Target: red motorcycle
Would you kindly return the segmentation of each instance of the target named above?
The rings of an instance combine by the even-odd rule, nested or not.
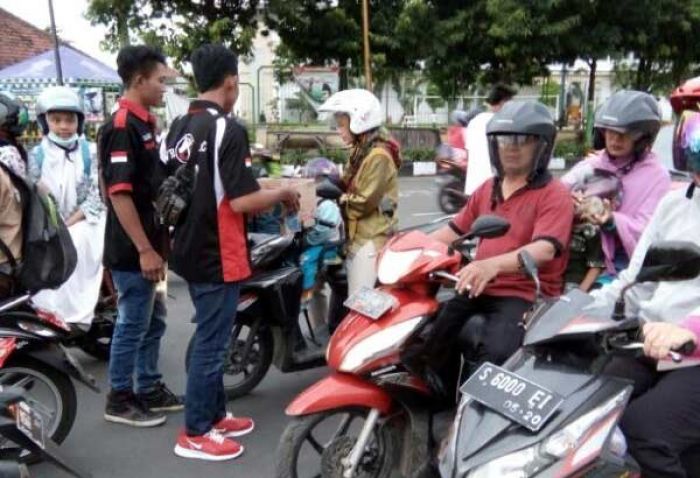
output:
[[[436,413],[445,409],[429,386],[406,369],[401,359],[401,348],[437,315],[440,305],[437,294],[442,284],[454,282],[465,257],[469,260],[474,239],[500,236],[506,233],[510,224],[496,216],[484,216],[475,221],[471,231],[448,246],[417,230],[397,235],[388,242],[378,259],[378,280],[382,285],[375,289],[362,289],[348,299],[346,305],[350,311],[332,337],[327,350],[327,362],[332,371],[330,375],[308,388],[293,400],[285,412],[293,418],[283,433],[277,455],[277,478],[299,478],[303,476],[340,478],[371,477],[408,476],[427,461],[434,442],[432,438],[432,421]]]

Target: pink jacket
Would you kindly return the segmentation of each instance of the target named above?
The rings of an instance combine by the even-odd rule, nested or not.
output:
[[[621,202],[613,213],[614,221],[616,227],[613,232],[605,232],[602,237],[603,241],[603,248],[608,272],[615,274],[614,260],[616,247],[616,237],[620,242],[628,257],[632,257],[633,252],[642,233],[662,197],[670,190],[671,182],[669,174],[653,152],[649,152],[624,175],[619,165],[629,163],[623,159],[613,161],[604,149],[597,154],[589,157],[580,162],[568,173],[561,179],[571,187],[594,169],[601,169],[615,174],[620,178],[622,187],[622,195]]]

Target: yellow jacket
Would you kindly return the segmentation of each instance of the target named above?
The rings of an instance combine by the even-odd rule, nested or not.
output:
[[[352,254],[356,252],[368,241],[373,240],[377,249],[382,247],[398,222],[398,217],[396,212],[398,201],[398,172],[393,159],[385,148],[378,146],[370,150],[347,187],[347,192],[341,199],[347,229],[348,245],[348,253]],[[392,210],[393,214],[387,214],[386,209]]]

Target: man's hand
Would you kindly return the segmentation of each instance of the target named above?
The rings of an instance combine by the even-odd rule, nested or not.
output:
[[[571,193],[571,196],[574,203],[574,207],[576,211],[580,210],[580,209],[585,198],[585,195],[580,190],[576,190]]]
[[[645,324],[643,328],[644,342],[644,352],[647,356],[657,360],[668,359],[669,352],[682,346],[687,342],[691,341],[697,344],[698,340],[697,336],[691,331],[682,327],[673,324],[660,322],[650,322]]]
[[[165,279],[165,271],[164,262],[160,255],[151,247],[149,247],[140,253],[140,265],[143,276],[148,280],[155,282],[159,282]]]
[[[280,192],[280,199],[283,204],[288,212],[297,212],[300,208],[300,196],[298,192],[293,188],[283,188]]]
[[[499,273],[499,268],[493,260],[487,259],[472,262],[463,268],[458,272],[459,280],[455,288],[459,294],[469,291],[469,297],[474,298],[480,296],[490,281],[494,279]]]

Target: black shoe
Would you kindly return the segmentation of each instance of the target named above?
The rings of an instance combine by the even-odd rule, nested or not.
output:
[[[166,416],[161,413],[155,413],[146,409],[131,391],[110,391],[107,398],[107,402],[104,417],[107,422],[118,423],[141,428],[154,427],[164,424],[166,420]]]
[[[184,409],[184,400],[168,389],[166,385],[159,381],[153,391],[143,394],[137,395],[137,399],[141,402],[146,409],[153,412],[172,412],[179,411]]]

